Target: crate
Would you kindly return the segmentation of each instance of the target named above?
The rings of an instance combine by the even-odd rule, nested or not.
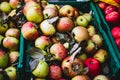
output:
[[[92,2],[78,2],[72,1],[69,1],[65,2],[48,2],[51,4],[64,5],[68,4],[73,6],[74,7],[78,8],[80,11],[84,12],[88,12],[92,11],[94,12],[94,16],[93,16],[95,19],[94,25],[96,26],[96,30],[97,28],[100,34],[101,34],[104,40],[105,41],[103,41],[106,48],[109,54],[110,58],[109,65],[110,69],[110,73],[106,74],[107,75],[113,77],[111,76],[116,76],[117,73],[120,68],[120,65],[119,60],[116,54],[116,52],[115,52],[110,40],[108,36],[104,30],[103,30],[99,16],[97,11],[95,7],[95,4]],[[26,58],[25,56],[26,62],[24,65],[25,65],[25,72],[26,78],[23,80],[30,80],[32,77],[32,73],[31,73],[29,64],[30,56],[26,54],[25,53]],[[27,49],[25,50],[28,50],[31,46],[31,42],[26,41],[27,45]]]

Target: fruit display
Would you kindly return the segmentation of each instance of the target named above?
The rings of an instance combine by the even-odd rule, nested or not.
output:
[[[99,18],[95,8],[92,2],[82,2],[75,3],[77,2],[67,3],[50,3],[45,0],[7,0],[0,2],[0,55],[0,80],[56,80],[94,80],[98,79],[105,80],[110,79],[115,76],[108,76],[115,74],[118,69],[119,62],[117,63],[118,60],[113,48],[110,43],[109,39],[106,35],[102,30],[101,26],[99,23]],[[105,14],[108,14],[110,10],[106,10]],[[112,60],[113,62],[118,64],[111,64]],[[119,44],[119,40],[115,41]],[[113,34],[117,37],[116,33]],[[116,67],[115,71],[112,70]],[[115,8],[110,11],[117,9]],[[116,22],[116,20],[113,21]],[[107,19],[110,20],[112,19]]]

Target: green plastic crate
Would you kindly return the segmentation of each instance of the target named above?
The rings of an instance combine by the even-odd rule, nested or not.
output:
[[[118,57],[120,61],[120,52],[117,46],[113,37],[111,33],[111,31],[110,27],[106,21],[103,14],[101,10],[97,4],[95,4],[97,10],[99,14],[101,21],[101,25],[103,29],[107,34],[108,35],[113,46],[115,51],[116,51],[116,54]]]
[[[104,40],[104,45],[105,45],[108,52],[110,56],[109,66],[110,68],[110,73],[106,75],[111,76],[115,76],[120,68],[120,63],[118,63],[119,61],[115,51],[114,50],[113,46],[112,45],[110,40],[104,30],[102,29],[100,19],[97,11],[93,2],[80,2],[69,1],[65,2],[50,2],[48,3],[60,5],[64,5],[68,4],[73,6],[74,7],[78,8],[80,11],[84,12],[88,12],[93,11],[94,12],[94,16],[95,20],[94,25],[98,27],[95,27],[98,29]],[[32,78],[32,74],[30,70],[29,62],[30,58],[29,55],[26,54],[25,57],[26,55],[25,59],[26,57],[26,63],[24,64],[25,66],[25,74],[27,77],[23,80],[30,80]],[[26,40],[27,46],[26,52],[31,46],[31,42],[27,41]]]

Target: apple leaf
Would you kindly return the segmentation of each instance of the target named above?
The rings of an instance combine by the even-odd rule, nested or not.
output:
[[[44,55],[42,51],[43,50],[39,50],[41,49],[35,47],[31,47],[27,52],[29,54],[31,58],[36,59],[44,59]]]
[[[29,63],[30,67],[30,70],[33,71],[37,66],[39,62],[39,59],[30,59]]]
[[[50,19],[47,19],[47,21],[51,24],[52,24],[58,20],[60,18],[57,16]]]

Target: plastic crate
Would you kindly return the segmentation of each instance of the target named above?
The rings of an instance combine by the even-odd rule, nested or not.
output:
[[[111,42],[113,46],[117,56],[118,56],[118,57],[120,61],[120,52],[117,46],[113,37],[111,33],[111,28],[106,21],[103,14],[101,10],[97,4],[95,4],[97,10],[99,14],[101,21],[101,23],[100,23],[103,29],[107,34],[110,39]]]
[[[93,2],[80,2],[68,1],[66,2],[48,2],[51,4],[64,5],[68,4],[73,6],[74,7],[78,8],[80,11],[84,12],[88,12],[93,11],[94,12],[94,16],[93,16],[95,19],[94,26],[95,24],[96,29],[98,29],[98,30],[102,36],[104,40],[105,41],[103,41],[106,48],[109,54],[110,58],[109,65],[110,69],[110,73],[109,73],[105,75],[111,76],[115,76],[118,71],[120,68],[120,63],[118,63],[119,61],[115,51],[114,50],[113,46],[112,45],[110,40],[104,30],[102,29],[100,19],[97,11]],[[26,56],[25,71],[26,76],[28,76],[23,80],[30,80],[32,77],[32,72],[31,74],[29,63],[30,57],[27,53],[25,56]],[[27,49],[26,52],[31,46],[31,42],[26,41],[27,43]]]

